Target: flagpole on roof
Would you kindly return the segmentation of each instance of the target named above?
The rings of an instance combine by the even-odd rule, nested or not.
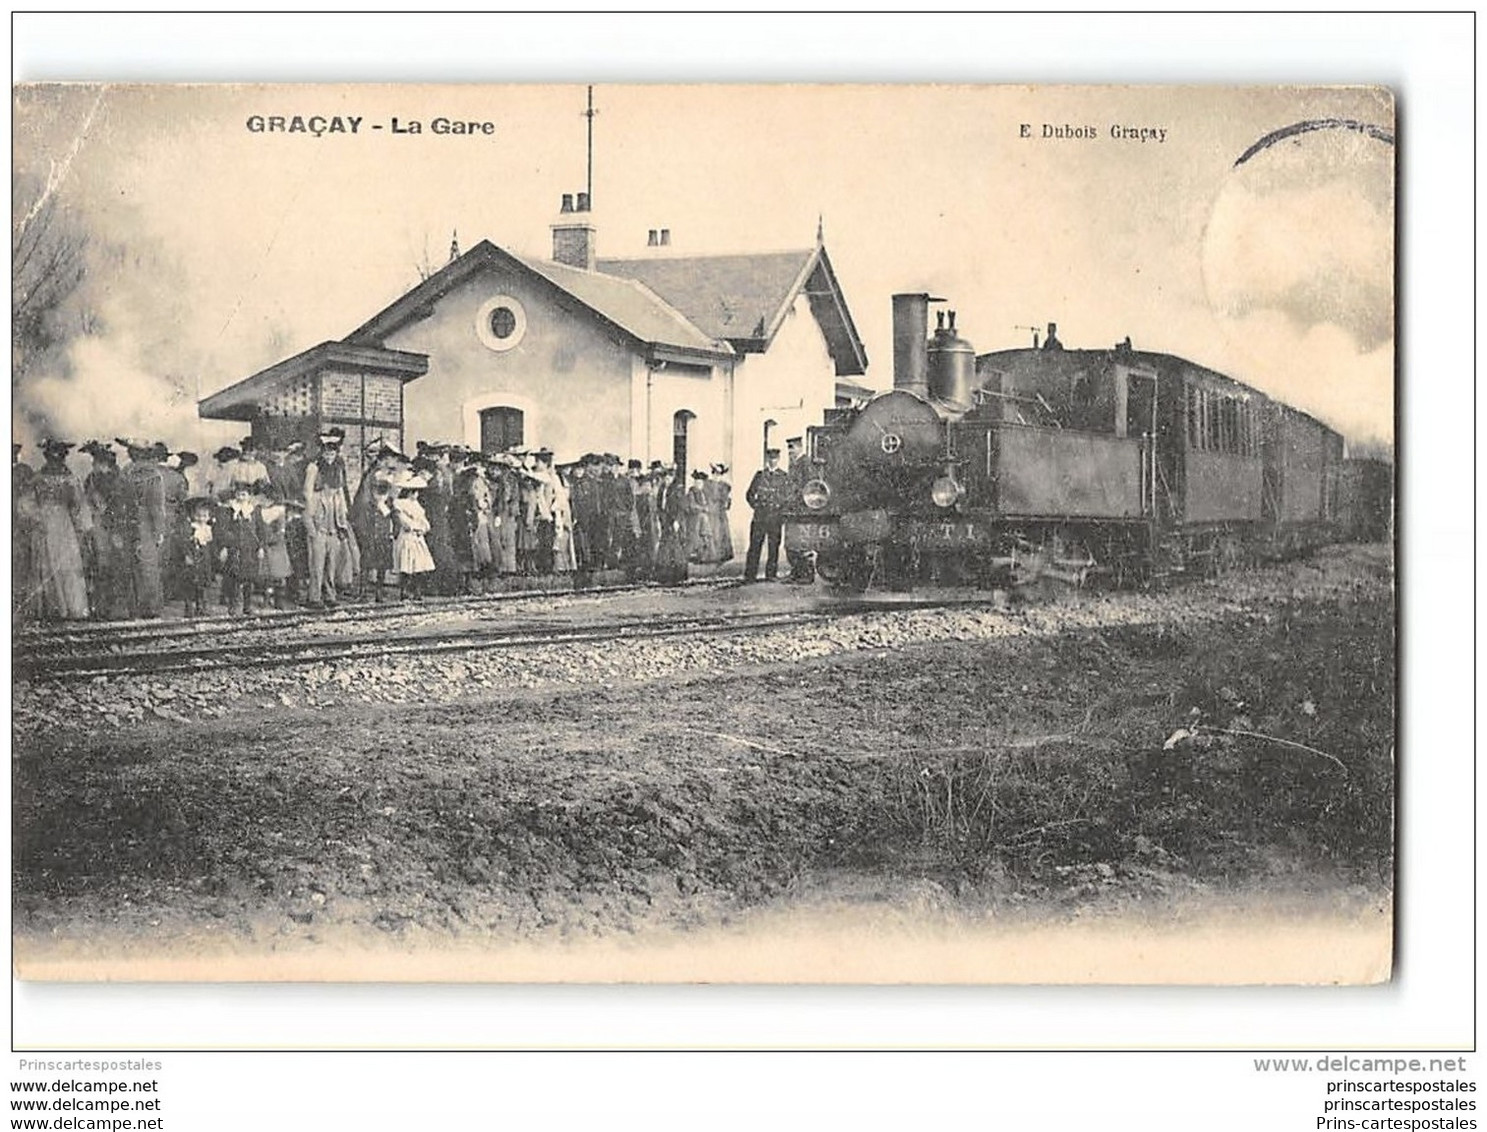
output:
[[[591,209],[593,201],[593,190],[592,186],[593,170],[593,120],[597,112],[594,107],[593,100],[593,85],[588,85],[587,90],[587,108],[584,114],[587,120],[587,174],[586,187]]]

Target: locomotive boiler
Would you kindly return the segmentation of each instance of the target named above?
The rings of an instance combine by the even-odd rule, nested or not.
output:
[[[811,467],[784,531],[788,548],[815,554],[820,574],[834,584],[860,590],[875,579],[898,588],[923,580],[1003,586],[1048,577],[1078,584],[1098,573],[1121,583],[1172,573],[1224,571],[1255,555],[1291,552],[1333,538],[1343,438],[1317,420],[1225,375],[1172,355],[1135,350],[1129,339],[1109,349],[1064,349],[1052,323],[1042,344],[978,355],[957,328],[955,311],[937,310],[935,331],[927,329],[933,296],[920,293],[893,296],[894,388],[857,408],[834,410],[809,434]]]

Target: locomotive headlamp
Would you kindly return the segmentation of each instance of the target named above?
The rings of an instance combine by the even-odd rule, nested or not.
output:
[[[813,479],[804,486],[802,494],[803,501],[808,508],[815,510],[820,510],[827,506],[831,494],[829,486],[826,482],[820,479]]]
[[[938,507],[949,508],[955,505],[965,493],[965,489],[955,477],[952,470],[948,468],[933,483],[931,491],[932,500]]]

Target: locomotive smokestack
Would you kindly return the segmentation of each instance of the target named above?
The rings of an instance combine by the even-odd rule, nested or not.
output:
[[[900,293],[892,296],[893,324],[894,388],[906,390],[928,399],[928,363],[927,359],[928,307],[933,298],[927,293]]]

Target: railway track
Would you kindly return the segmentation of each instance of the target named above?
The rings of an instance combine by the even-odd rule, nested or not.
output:
[[[115,648],[154,643],[169,644],[233,634],[268,634],[307,625],[348,628],[423,619],[436,612],[483,611],[493,614],[504,607],[564,598],[598,597],[658,590],[646,582],[584,589],[516,590],[451,597],[435,597],[412,603],[356,603],[329,610],[301,608],[261,610],[249,618],[220,613],[192,619],[178,618],[122,621],[70,622],[18,628],[13,637],[17,650],[43,654],[56,649],[83,648],[95,643]],[[737,579],[699,579],[674,588],[711,589],[735,586]]]
[[[507,618],[498,622],[410,626],[409,622],[440,611],[423,606],[387,611],[377,626],[360,625],[354,635],[334,630],[347,626],[322,616],[307,625],[304,619],[278,625],[221,621],[154,633],[93,631],[81,633],[62,632],[27,642],[18,639],[13,664],[14,679],[34,681],[80,681],[98,678],[272,668],[350,660],[526,648],[573,643],[598,644],[677,636],[712,636],[755,632],[813,624],[846,614],[876,609],[932,608],[990,602],[931,599],[894,602],[887,606],[871,600],[840,601],[812,609],[638,615],[581,622]]]

